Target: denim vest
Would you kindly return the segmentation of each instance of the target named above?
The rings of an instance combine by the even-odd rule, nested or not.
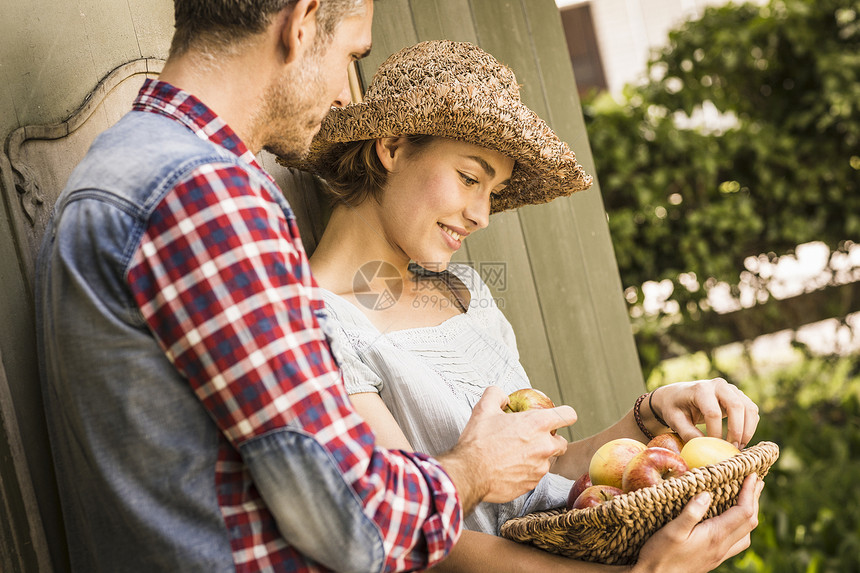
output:
[[[131,112],[99,137],[73,174],[57,202],[40,251],[36,277],[37,332],[44,401],[73,569],[77,571],[198,571],[210,573],[236,570],[228,531],[219,506],[214,480],[220,433],[185,380],[170,363],[145,323],[126,283],[126,275],[153,209],[182,175],[195,166],[216,161],[236,164],[260,179],[290,219],[294,215],[274,183],[226,149],[198,137],[177,121],[153,113]],[[272,449],[298,447],[292,464],[316,465],[315,471],[285,476],[276,463],[269,475],[302,522],[279,526],[299,538],[289,542],[313,554],[330,554],[327,566],[379,571],[383,551],[379,532],[366,522],[352,531],[336,531],[338,523],[356,523],[357,508],[352,493],[310,437],[280,437],[253,445],[258,451],[241,451],[245,459],[269,455]],[[322,509],[301,498],[328,485],[335,507],[315,523],[306,513],[320,514]],[[362,553],[331,551],[330,543],[339,536],[364,546]],[[279,443],[297,438],[301,445]]]

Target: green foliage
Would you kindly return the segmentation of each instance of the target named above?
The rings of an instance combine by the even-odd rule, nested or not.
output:
[[[665,316],[651,317],[642,314],[640,286],[647,281],[671,280],[675,288],[671,298],[682,322],[694,320],[706,308],[707,291],[718,282],[729,283],[737,294],[745,259],[765,253],[772,259],[791,253],[798,244],[814,240],[826,243],[834,252],[846,249],[860,237],[860,0],[773,0],[765,7],[748,4],[708,8],[700,20],[689,22],[670,33],[668,45],[649,63],[649,83],[627,89],[623,105],[604,95],[585,100],[584,111],[622,279],[627,293],[643,365],[648,372],[673,341],[660,340]],[[708,106],[735,120],[730,127],[714,131],[684,127],[683,119]],[[747,272],[753,282],[766,291],[767,279]],[[696,278],[690,288],[682,286],[682,274]]]
[[[749,378],[742,383],[743,389],[761,405],[761,420],[753,442],[768,440],[780,445],[780,457],[766,478],[760,505],[759,527],[752,533],[750,549],[719,567],[720,573],[841,573],[860,570],[860,466],[856,461],[860,455],[860,358],[805,360],[790,368],[764,378]]]
[[[773,0],[764,6],[730,4],[706,10],[700,20],[689,22],[670,34],[667,47],[653,57],[647,84],[627,88],[623,104],[603,95],[584,101],[586,121],[641,360],[648,376],[666,354],[684,355],[694,347],[708,350],[692,379],[725,373],[761,406],[761,421],[753,441],[769,440],[780,444],[781,457],[766,479],[758,528],[754,531],[750,549],[720,567],[722,573],[840,573],[860,570],[860,442],[860,358],[806,357],[789,368],[767,373],[720,362],[710,350],[723,339],[712,329],[698,329],[692,342],[671,334],[675,325],[692,323],[708,310],[707,294],[719,281],[731,285],[736,295],[742,284],[758,286],[767,297],[767,277],[756,275],[755,264],[743,273],[746,258],[763,256],[772,262],[805,241],[823,241],[834,252],[845,251],[860,238],[860,0]],[[667,312],[652,316],[643,312],[640,284],[666,280],[674,285]],[[688,128],[684,120],[709,106],[735,122],[718,129]],[[668,377],[665,367],[648,378]]]

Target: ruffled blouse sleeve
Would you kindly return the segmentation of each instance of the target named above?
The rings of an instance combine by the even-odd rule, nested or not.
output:
[[[361,358],[362,349],[358,340],[350,336],[345,327],[347,323],[355,324],[355,317],[351,316],[354,311],[348,307],[346,302],[338,300],[336,296],[324,290],[325,308],[320,312],[324,317],[327,326],[326,331],[330,338],[335,357],[340,366],[345,387],[348,395],[367,392],[380,393],[383,386],[383,380]]]

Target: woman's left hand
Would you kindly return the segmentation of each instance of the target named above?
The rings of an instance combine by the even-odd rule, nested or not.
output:
[[[722,378],[676,383],[657,388],[651,397],[651,405],[655,413],[663,419],[685,441],[703,434],[695,425],[704,423],[707,436],[722,437],[723,426],[722,419],[727,417],[727,434],[725,439],[741,449],[749,442],[755,432],[759,419],[758,406],[739,389]],[[648,409],[643,407],[642,412],[646,413]]]

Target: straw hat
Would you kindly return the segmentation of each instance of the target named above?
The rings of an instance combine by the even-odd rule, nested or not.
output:
[[[496,150],[512,158],[515,162],[510,185],[501,193],[492,197],[491,211],[497,212],[532,204],[542,203],[588,188],[593,178],[584,172],[568,145],[559,139],[548,125],[520,101],[519,88],[514,73],[480,48],[467,42],[429,41],[406,48],[390,56],[379,68],[366,92],[363,102],[332,109],[325,119],[304,161],[290,165],[313,171],[325,179],[327,168],[343,151],[344,143],[390,136],[425,134],[460,140]]]

